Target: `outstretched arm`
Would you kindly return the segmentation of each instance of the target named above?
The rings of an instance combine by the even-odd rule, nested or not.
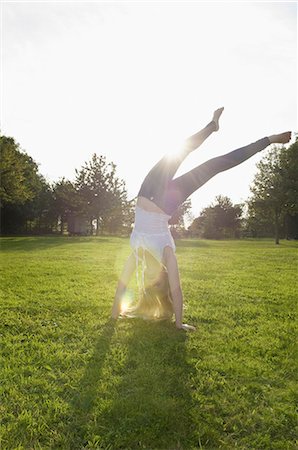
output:
[[[121,300],[126,291],[128,285],[132,275],[134,273],[136,266],[136,261],[134,253],[131,253],[126,261],[123,269],[119,279],[115,295],[111,316],[113,319],[117,319],[121,311]]]
[[[213,132],[218,131],[219,127],[219,119],[224,109],[223,107],[214,111],[213,117],[211,122],[204,128],[195,134],[191,136],[187,139],[186,140],[184,144],[184,150],[188,153],[192,152],[194,150],[200,146]]]

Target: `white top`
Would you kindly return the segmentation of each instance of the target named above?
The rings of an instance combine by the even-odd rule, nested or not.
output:
[[[137,206],[136,205],[135,214],[135,219],[134,228],[130,237],[130,244],[133,249],[137,251],[139,247],[148,251],[162,264],[163,251],[166,246],[171,247],[175,251],[176,249],[174,241],[170,231],[168,222],[171,216],[164,213],[149,212]]]

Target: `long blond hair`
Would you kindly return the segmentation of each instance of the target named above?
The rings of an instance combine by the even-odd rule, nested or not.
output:
[[[160,320],[172,318],[174,312],[167,271],[166,267],[161,263],[149,252],[145,250],[144,255],[145,259],[144,280],[144,284],[140,286],[137,303],[126,311],[126,315],[133,317],[142,317],[146,319],[156,319]]]

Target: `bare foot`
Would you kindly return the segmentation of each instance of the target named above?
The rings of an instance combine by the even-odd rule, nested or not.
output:
[[[212,122],[216,123],[215,124],[215,131],[218,131],[219,127],[219,119],[224,109],[224,107],[221,107],[214,111]]]
[[[289,142],[291,138],[291,132],[289,131],[283,133],[275,135],[272,135],[268,137],[270,141],[270,143],[278,143],[285,144]]]

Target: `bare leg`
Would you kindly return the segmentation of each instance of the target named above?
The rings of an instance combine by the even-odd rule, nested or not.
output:
[[[136,261],[134,253],[131,253],[125,263],[123,270],[119,279],[118,284],[115,295],[111,316],[113,319],[117,319],[121,311],[121,301],[126,291],[127,285],[128,285],[132,275],[134,273],[136,266]]]
[[[184,145],[184,149],[187,153],[187,154],[191,152],[200,146],[213,132],[218,131],[219,127],[219,119],[224,109],[223,107],[216,110],[213,115],[212,121],[204,128],[195,134],[190,137],[186,140]]]
[[[174,154],[169,159],[169,155],[165,155],[149,172],[146,176],[137,195],[139,197],[144,197],[155,203],[159,208],[163,209],[157,200],[162,198],[168,184],[173,178],[181,164],[190,152],[191,152],[201,145],[207,138],[212,133],[218,130],[219,127],[218,122],[224,108],[219,108],[214,112],[212,120],[206,127],[186,140],[178,150],[178,152]]]
[[[166,268],[167,268],[170,288],[170,290],[173,302],[173,306],[175,315],[175,324],[178,329],[181,329],[194,331],[195,327],[183,323],[182,319],[183,315],[183,296],[180,282],[180,278],[177,261],[176,257],[171,247],[165,247],[163,256]]]
[[[202,186],[214,176],[219,173],[232,168],[244,162],[257,153],[263,150],[273,143],[277,143],[284,144],[290,141],[291,137],[291,132],[288,131],[283,133],[263,138],[255,142],[235,150],[224,155],[219,156],[207,161],[188,172],[174,179],[171,183],[168,189],[168,196],[173,199],[176,198],[176,208],[181,204],[194,192]]]

